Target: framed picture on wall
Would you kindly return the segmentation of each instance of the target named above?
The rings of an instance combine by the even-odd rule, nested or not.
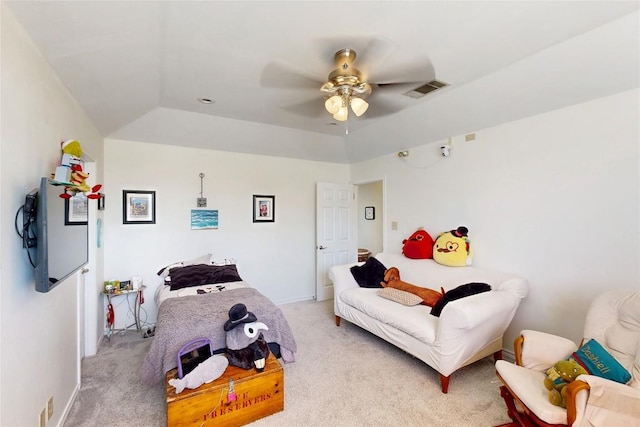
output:
[[[123,224],[156,224],[155,213],[155,191],[123,190]]]
[[[88,225],[88,198],[83,194],[81,195],[77,195],[64,200],[65,213],[64,220],[65,225]]]
[[[366,208],[365,206],[365,219],[368,220],[374,220],[375,218],[375,207],[371,206],[367,206]]]
[[[275,222],[275,196],[271,195],[253,195],[253,222]]]

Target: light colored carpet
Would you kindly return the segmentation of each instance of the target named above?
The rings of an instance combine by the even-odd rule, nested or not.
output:
[[[500,396],[492,358],[486,358],[453,374],[448,394],[441,394],[439,375],[425,364],[373,335],[345,321],[339,327],[335,327],[332,302],[304,301],[281,306],[298,342],[297,362],[284,365],[285,391],[285,411],[254,422],[251,426],[433,426],[491,426],[507,422],[506,409]],[[165,426],[166,418],[164,384],[150,389],[138,381],[138,369],[151,341],[132,333],[115,335],[110,343],[102,344],[96,356],[83,359],[81,389],[63,426]]]

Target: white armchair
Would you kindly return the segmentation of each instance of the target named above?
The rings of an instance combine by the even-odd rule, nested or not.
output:
[[[581,375],[567,387],[567,409],[552,405],[548,399],[548,392],[543,383],[546,370],[559,360],[565,359],[578,348],[576,344],[564,338],[536,331],[524,330],[514,343],[516,365],[499,359],[496,363],[497,374],[503,384],[501,394],[507,405],[507,412],[513,422],[502,426],[555,426],[559,425],[576,426],[640,426],[640,293],[636,291],[622,290],[606,292],[593,301],[588,312],[584,328],[584,340],[595,339],[631,373],[632,378],[626,385],[591,375]]]

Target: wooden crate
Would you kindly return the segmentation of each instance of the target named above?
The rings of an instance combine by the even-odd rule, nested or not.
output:
[[[284,382],[283,369],[278,360],[271,353],[266,362],[265,368],[261,373],[255,369],[247,370],[233,366],[229,366],[223,375],[216,380],[208,384],[204,384],[196,389],[185,389],[179,394],[175,394],[175,388],[169,384],[169,379],[177,377],[177,369],[170,370],[166,376],[167,422],[167,427],[190,426],[240,426],[284,410]],[[237,400],[228,402],[229,378],[233,379],[235,392]]]

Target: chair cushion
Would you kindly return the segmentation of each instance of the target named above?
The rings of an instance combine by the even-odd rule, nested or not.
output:
[[[567,420],[566,410],[550,403],[548,397],[548,391],[544,385],[545,373],[532,370],[513,364],[503,360],[498,360],[495,365],[498,373],[511,390],[537,417],[546,422],[552,424],[566,424]]]

